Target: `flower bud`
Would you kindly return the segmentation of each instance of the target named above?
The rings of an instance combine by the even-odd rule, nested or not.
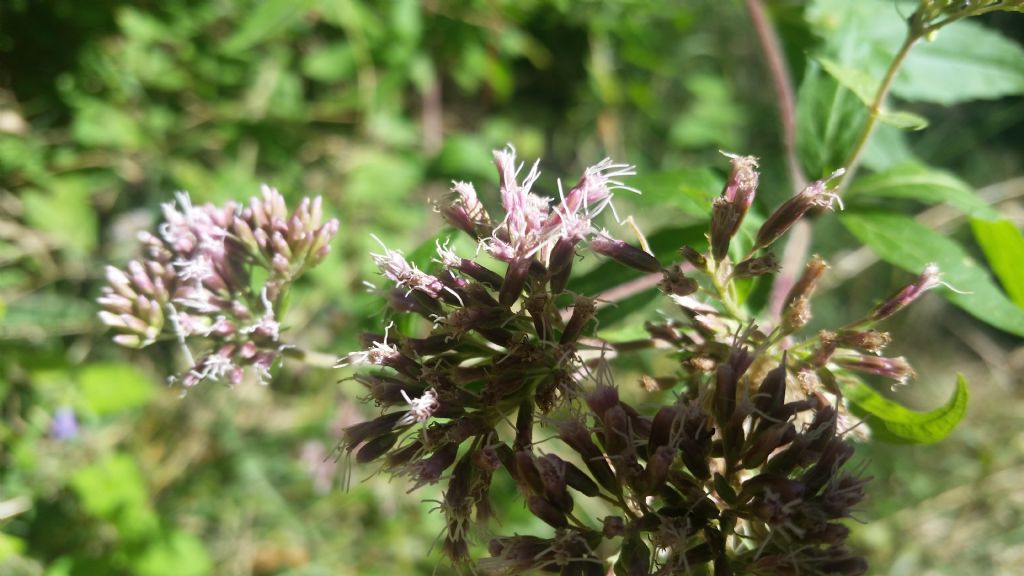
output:
[[[564,528],[568,527],[568,521],[565,513],[541,496],[535,495],[531,495],[526,498],[527,509],[536,517],[555,528]]]
[[[584,328],[593,317],[596,308],[592,299],[580,295],[575,301],[572,314],[563,331],[559,340],[559,344],[564,345],[570,344],[576,342],[579,338]]]
[[[683,258],[697,269],[703,271],[707,269],[707,262],[706,257],[695,249],[685,244],[680,250],[680,253]]]
[[[499,292],[499,301],[503,306],[510,307],[519,297],[527,281],[532,258],[519,257],[510,262]]]
[[[916,377],[915,372],[904,357],[890,358],[866,355],[835,357],[835,362],[845,368],[856,371],[880,376],[894,380],[901,384],[905,384],[910,379]]]
[[[631,245],[623,241],[614,239],[603,233],[594,237],[590,243],[590,249],[597,253],[611,258],[622,264],[644,272],[654,273],[661,271],[661,265],[653,255],[637,247]]]
[[[832,204],[838,200],[838,196],[827,190],[828,182],[846,172],[840,168],[826,180],[820,180],[812,183],[780,206],[766,219],[757,233],[752,251],[761,249],[770,245],[780,237],[812,208],[831,208]]]
[[[620,537],[625,533],[625,524],[623,518],[619,516],[608,516],[604,518],[602,528],[602,535],[606,538],[610,539]]]
[[[766,274],[778,272],[780,268],[778,261],[773,253],[770,252],[762,256],[749,258],[737,264],[732,273],[733,278],[750,278],[760,276]]]
[[[724,260],[728,253],[730,243],[736,229],[737,229],[742,216],[737,206],[720,197],[713,201],[710,228],[710,235],[711,253],[717,263]]]
[[[663,277],[659,285],[662,291],[669,295],[686,296],[695,292],[698,290],[698,284],[694,279],[686,277],[680,265],[675,265],[663,270]]]
[[[550,284],[551,290],[553,294],[559,294],[564,291],[570,276],[574,259],[576,255],[575,250],[576,242],[571,239],[563,237],[559,237],[552,248],[548,260],[549,264]]]
[[[854,348],[877,354],[881,352],[891,341],[891,337],[888,332],[883,332],[871,329],[863,331],[853,330],[845,329],[847,330],[840,330],[837,335],[837,341],[840,346],[850,348]]]
[[[398,432],[394,432],[374,438],[363,445],[356,454],[356,461],[361,464],[370,462],[378,458],[392,448],[397,441],[399,436]]]
[[[941,284],[939,267],[934,264],[928,264],[916,281],[899,290],[875,308],[869,316],[870,320],[874,322],[880,321],[890,317],[900,311],[918,298],[925,292]]]

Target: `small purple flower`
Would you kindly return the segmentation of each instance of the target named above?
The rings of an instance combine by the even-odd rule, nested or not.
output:
[[[63,406],[56,409],[53,415],[50,430],[51,435],[55,438],[62,441],[67,441],[77,437],[79,432],[79,428],[76,416],[74,410],[67,406]]]

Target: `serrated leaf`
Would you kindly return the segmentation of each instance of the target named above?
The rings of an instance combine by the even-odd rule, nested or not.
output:
[[[973,21],[961,21],[941,29],[932,41],[922,41],[913,48],[893,84],[893,94],[903,99],[947,105],[978,99],[992,99],[1024,93],[1024,47],[991,29]]]
[[[949,301],[990,325],[1015,335],[1024,336],[1024,311],[1008,299],[982,267],[958,244],[904,215],[869,211],[847,211],[839,218],[846,228],[885,261],[913,273],[920,273],[928,263],[936,263],[943,274],[942,278],[962,294],[943,287],[938,290]]]
[[[854,198],[858,196],[867,196],[883,198],[912,199],[931,204],[935,204],[945,202],[974,217],[990,220],[999,219],[999,214],[979,197],[968,184],[946,172],[915,163],[909,163],[896,166],[881,172],[860,178],[854,181],[847,193],[847,198]]]
[[[955,391],[949,401],[943,406],[931,411],[922,412],[909,409],[884,397],[862,381],[851,379],[845,379],[843,389],[844,396],[849,402],[881,423],[885,430],[901,441],[918,444],[934,443],[947,437],[962,419],[966,413],[969,396],[967,383],[963,375],[958,375]]]
[[[974,219],[971,224],[974,235],[988,262],[1012,301],[1020,307],[1024,308],[1024,250],[1024,236],[1015,224],[1007,220],[989,221]]]

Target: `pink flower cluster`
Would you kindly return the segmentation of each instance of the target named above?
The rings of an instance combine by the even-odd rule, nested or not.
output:
[[[106,274],[108,282],[98,299],[101,321],[115,331],[114,341],[126,347],[141,348],[162,340],[176,340],[189,367],[176,378],[187,388],[205,380],[241,382],[246,365],[253,367],[261,381],[266,381],[283,348],[280,338],[280,303],[290,283],[326,257],[339,226],[335,218],[322,223],[322,200],[305,198],[291,215],[280,192],[264,185],[261,196],[250,200],[246,207],[230,202],[220,206],[194,206],[186,193],[177,193],[177,201],[163,204],[164,220],[155,233],[140,233],[146,256],[128,263],[124,270],[108,265]],[[266,269],[266,279],[257,284],[252,273],[255,268]],[[204,351],[197,356],[190,345],[201,341]]]

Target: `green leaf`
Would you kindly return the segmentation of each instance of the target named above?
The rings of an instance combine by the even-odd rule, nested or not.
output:
[[[947,105],[978,99],[992,99],[1024,93],[1024,48],[992,29],[971,21],[961,21],[944,28],[938,32],[934,40],[917,44],[911,51],[892,87],[893,94],[903,99]]]
[[[35,191],[25,191],[23,198],[26,221],[35,229],[42,232],[61,248],[80,254],[90,253],[95,247],[98,239],[97,216],[92,204],[91,194],[96,184],[96,179],[74,175],[62,177],[55,180],[47,192]]]
[[[79,383],[87,405],[97,416],[133,408],[143,405],[153,396],[154,390],[151,379],[137,367],[123,363],[98,363],[85,366],[79,374]]]
[[[947,437],[963,418],[966,412],[969,397],[967,383],[963,375],[958,375],[955,391],[949,401],[943,406],[931,411],[922,412],[909,409],[884,397],[862,381],[854,379],[843,379],[844,384],[843,389],[844,397],[857,408],[869,414],[874,419],[880,421],[885,430],[901,441],[918,444],[934,443]]]
[[[905,111],[888,111],[882,110],[878,116],[878,121],[897,128],[916,131],[926,128],[929,124],[928,120],[922,116],[917,114]]]
[[[972,223],[972,229],[976,240],[982,249],[988,262],[1013,302],[1024,308],[1024,259],[1024,236],[1015,224],[1007,220],[989,221],[974,219]]]
[[[963,294],[942,287],[940,291],[949,301],[990,325],[1015,335],[1024,336],[1024,311],[1008,299],[986,272],[960,245],[904,215],[881,212],[861,212],[847,211],[839,219],[849,231],[884,260],[910,272],[920,273],[928,263],[937,263],[943,275],[943,279]]]
[[[158,530],[159,521],[149,501],[148,491],[138,466],[132,456],[116,453],[107,456],[98,462],[78,470],[72,475],[70,484],[80,499],[82,508],[87,514],[114,524],[122,537],[130,541],[138,541],[151,535]]]
[[[706,168],[688,168],[661,172],[645,173],[632,177],[627,181],[628,185],[641,191],[642,196],[634,201],[627,193],[616,194],[616,203],[621,198],[624,202],[638,205],[642,210],[642,206],[676,209],[688,216],[704,221],[709,219],[713,200],[720,194],[723,183],[722,179],[711,170]]]
[[[151,544],[134,564],[135,571],[141,576],[203,576],[211,573],[212,563],[202,541],[191,534],[177,530],[164,539]]]
[[[911,151],[905,131],[883,124],[879,124],[862,152],[861,159],[863,165],[873,171],[882,171],[900,164],[915,162],[915,154]]]
[[[256,4],[254,9],[240,19],[241,24],[225,43],[225,50],[231,53],[241,52],[276,36],[302,20],[305,10],[313,3],[309,0],[265,0]]]
[[[854,147],[867,115],[867,110],[855,95],[822,71],[820,67],[812,63],[808,68],[798,93],[796,146],[799,158],[806,173],[813,178],[826,175],[840,167]]]
[[[855,180],[848,191],[847,198],[866,196],[883,198],[912,199],[930,204],[947,203],[973,217],[989,220],[999,219],[999,214],[979,197],[969,185],[948,173],[916,163],[908,163],[899,165],[878,173]]]
[[[845,66],[825,57],[817,57],[816,59],[823,69],[843,86],[853,92],[865,106],[870,106],[873,101],[880,82],[864,71],[856,68]]]

